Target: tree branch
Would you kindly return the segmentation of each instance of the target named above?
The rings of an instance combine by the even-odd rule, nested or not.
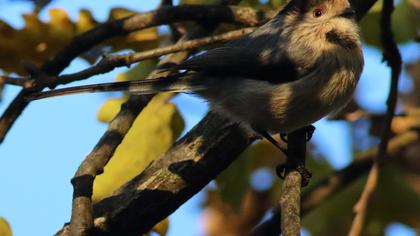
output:
[[[310,176],[301,176],[305,167],[306,157],[306,145],[308,133],[314,130],[308,131],[310,128],[302,128],[287,135],[288,144],[287,155],[287,160],[285,166],[285,176],[282,188],[282,192],[280,201],[281,215],[281,233],[285,236],[293,236],[300,235],[301,221],[300,204],[301,206],[301,186],[307,186]]]
[[[86,79],[99,74],[103,74],[111,71],[118,67],[129,66],[133,64],[147,59],[159,57],[163,55],[184,51],[196,50],[201,47],[217,43],[223,43],[240,37],[253,31],[254,28],[243,28],[245,29],[236,30],[221,34],[192,40],[179,42],[173,45],[169,46],[146,51],[144,52],[129,53],[124,55],[115,55],[105,56],[95,65],[79,72],[59,76],[57,79],[50,79],[51,82],[45,86],[54,87],[61,84],[65,84],[80,80]]]
[[[94,205],[95,229],[97,235],[140,235],[147,232],[157,223],[166,217],[210,182],[213,178],[227,167],[255,138],[243,130],[237,125],[214,114],[209,114],[194,128],[188,134],[178,141],[174,145],[163,157],[155,161],[140,174],[118,190],[111,196],[102,200]]]
[[[348,236],[359,236],[362,232],[365,220],[368,203],[371,197],[374,193],[379,179],[380,168],[386,159],[387,153],[388,142],[391,136],[391,127],[392,121],[395,115],[395,111],[398,97],[398,84],[402,66],[402,59],[393,35],[391,28],[391,19],[394,8],[393,0],[384,0],[382,11],[380,25],[381,23],[381,42],[383,46],[383,52],[384,60],[388,62],[388,64],[391,68],[391,85],[387,102],[387,109],[382,136],[377,156],[369,174],[367,182],[359,200],[354,207],[355,216]]]
[[[65,68],[79,55],[107,39],[118,36],[122,36],[134,31],[165,24],[183,21],[196,21],[200,22],[204,21],[221,22],[231,23],[249,26],[255,26],[261,24],[267,20],[267,16],[264,12],[245,7],[227,6],[191,5],[181,5],[183,6],[166,7],[153,11],[137,14],[121,19],[104,23],[76,37],[52,59],[44,63],[40,71],[49,76],[56,76]],[[14,99],[0,118],[0,143],[2,142],[11,127],[29,103],[24,99],[30,92],[22,90]],[[45,87],[40,87],[35,91],[40,91]]]
[[[20,86],[26,89],[28,89],[34,86],[35,85],[35,81],[30,79],[30,77],[13,77],[2,75],[0,75],[0,85],[8,84],[13,85]]]
[[[246,26],[257,26],[267,21],[268,17],[264,12],[255,10],[247,7],[227,6],[197,5],[180,5],[182,6],[163,7],[159,9],[143,13],[139,13],[122,19],[107,22],[92,29],[76,37],[51,60],[43,65],[42,70],[51,75],[56,75],[69,65],[70,62],[79,55],[107,39],[118,36],[123,36],[131,32],[166,24],[171,24],[176,22],[189,21],[204,22],[202,21],[220,22],[238,24]]]
[[[354,159],[357,159],[346,167],[321,180],[317,183],[313,185],[306,191],[302,194],[302,215],[305,215],[323,203],[349,186],[353,182],[361,177],[371,169],[378,152],[378,148],[373,148]],[[408,131],[391,139],[388,148],[388,155],[391,157],[396,158],[400,152],[409,146],[419,142],[420,138],[420,135],[418,131]],[[254,236],[276,236],[280,234],[280,222],[281,216],[279,207],[273,209],[273,216],[269,219],[256,227],[251,235]]]
[[[295,236],[300,235],[301,221],[300,217],[301,217],[300,211],[301,189],[302,176],[298,171],[294,169],[287,173],[284,180],[282,187],[282,195],[280,200],[281,218],[281,229],[282,235],[287,236]]]

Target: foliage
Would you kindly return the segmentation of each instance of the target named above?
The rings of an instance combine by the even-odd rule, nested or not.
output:
[[[156,96],[141,113],[105,168],[104,173],[98,176],[94,183],[93,201],[97,202],[110,194],[116,189],[142,171],[154,160],[162,155],[178,138],[184,127],[183,120],[175,105],[169,102],[173,95],[163,93]],[[251,205],[265,210],[276,203],[281,193],[280,182],[272,170],[285,158],[268,141],[259,141],[254,144],[234,163],[216,178],[216,189],[206,191],[207,201],[203,206],[204,212],[217,211],[222,220],[213,227],[223,229],[225,222],[236,222],[229,228],[238,234],[247,222],[242,221],[249,203],[249,196],[258,192],[261,205]],[[81,9],[78,18],[75,22],[69,18],[65,10],[52,8],[49,12],[50,19],[46,22],[41,21],[37,12],[24,14],[25,26],[21,29],[16,29],[0,19],[0,67],[3,72],[22,74],[26,73],[21,65],[21,61],[29,61],[39,65],[53,56],[76,36],[99,24],[90,11]],[[420,168],[418,162],[412,165],[396,161],[388,164],[383,172],[377,192],[371,202],[365,235],[380,235],[389,223],[398,221],[415,228],[420,228],[420,213],[419,188],[418,169],[412,170],[413,166]],[[304,218],[304,226],[314,235],[341,235],[347,233],[353,216],[352,209],[366,180],[362,178],[318,207]],[[126,50],[142,51],[158,47],[168,35],[159,32],[155,27],[106,41],[80,57],[93,64],[101,54]],[[410,0],[400,0],[393,17],[393,29],[397,42],[402,44],[412,42],[417,35],[420,24],[418,18],[419,9]],[[364,43],[380,48],[378,23],[380,16],[381,2],[378,2],[361,21],[361,29]],[[311,184],[333,173],[333,168],[326,160],[314,154],[315,148],[311,148],[308,166],[314,174]],[[116,81],[143,79],[155,68],[157,60],[146,60],[116,77]],[[121,97],[108,99],[99,110],[97,117],[99,121],[109,123],[120,110],[121,105],[129,97],[124,93]],[[418,106],[418,94],[420,90],[418,73],[420,66],[418,62],[410,67],[413,74],[415,88],[412,94],[406,95],[402,109]],[[260,190],[251,184],[250,180],[256,171],[264,168],[269,170],[274,182],[266,189]],[[265,10],[276,10],[286,1],[280,0],[260,1],[256,0],[244,0],[239,4]],[[110,9],[108,20],[117,19],[136,13],[123,8]],[[6,221],[0,217],[0,235],[11,236],[11,230]],[[181,4],[217,4],[218,0],[181,0]],[[166,234],[169,222],[165,219],[154,228],[161,236]],[[401,152],[401,158],[413,157],[413,152]],[[365,134],[365,138],[371,138],[374,134]],[[352,125],[353,133],[359,127]],[[420,149],[418,146],[414,153],[418,153]],[[372,118],[372,127],[376,125]],[[263,215],[258,215],[257,219],[261,219]],[[359,109],[358,112],[368,113]]]
[[[90,11],[84,9],[80,10],[79,15],[77,20],[73,22],[64,10],[60,9],[51,9],[49,12],[50,20],[46,22],[41,21],[36,13],[29,13],[22,16],[25,22],[25,26],[21,29],[16,29],[12,27],[4,21],[0,19],[0,49],[1,53],[0,60],[0,68],[6,72],[14,72],[20,74],[25,74],[21,62],[26,61],[39,65],[54,55],[62,48],[69,43],[71,39],[99,24],[93,17]],[[124,49],[142,50],[156,46],[159,39],[156,28],[152,28],[141,31],[132,33],[125,37],[120,37],[107,41],[81,56],[91,63],[95,62],[98,56],[105,52],[112,52]],[[109,20],[123,17],[134,13],[124,9],[117,8],[111,10],[109,16]]]

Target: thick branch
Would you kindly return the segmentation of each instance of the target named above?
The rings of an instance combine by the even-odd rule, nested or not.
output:
[[[246,133],[236,125],[213,114],[209,114],[194,128],[174,145],[163,157],[153,163],[139,175],[117,191],[112,196],[101,201],[94,205],[95,227],[98,231],[98,235],[140,235],[147,232],[152,226],[169,215],[206,185],[223,170],[253,141],[254,137]]]

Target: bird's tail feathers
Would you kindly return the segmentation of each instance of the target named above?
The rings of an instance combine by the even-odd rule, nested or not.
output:
[[[177,75],[173,76],[154,79],[133,81],[116,82],[79,86],[52,90],[44,92],[39,92],[30,94],[25,98],[29,101],[47,98],[51,97],[82,93],[104,92],[119,91],[124,91],[139,95],[150,94],[161,92],[181,92],[192,91],[190,92],[206,89],[205,83],[199,82],[200,78],[192,78],[196,76],[181,76]]]

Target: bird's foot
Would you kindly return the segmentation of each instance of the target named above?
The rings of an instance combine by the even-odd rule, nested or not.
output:
[[[302,165],[296,167],[296,171],[298,171],[301,175],[301,183],[302,187],[304,187],[308,185],[311,177],[312,177],[312,173],[304,166],[300,166]]]
[[[309,184],[309,181],[312,176],[312,174],[305,166],[301,165],[295,166],[295,167],[291,164],[286,162],[286,163],[280,165],[276,167],[276,172],[279,178],[284,179],[286,175],[289,170],[293,169],[300,173],[301,177],[301,184],[303,188]]]

